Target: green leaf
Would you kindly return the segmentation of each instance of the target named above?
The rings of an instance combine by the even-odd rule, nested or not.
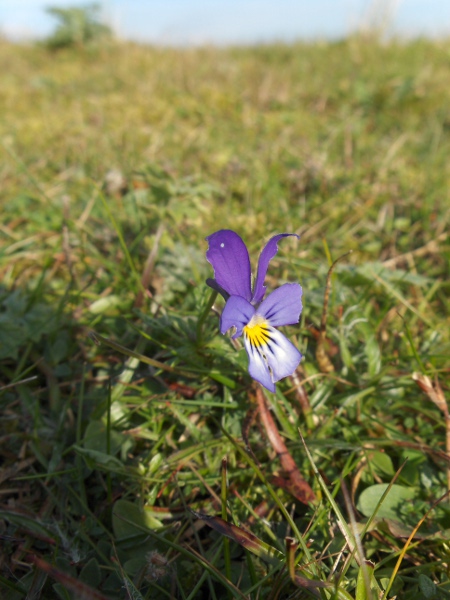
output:
[[[0,315],[0,359],[10,358],[16,360],[18,356],[18,352],[21,345],[26,343],[27,336],[26,329],[22,323],[18,322],[12,322],[7,315]]]
[[[100,568],[98,562],[95,558],[88,561],[81,571],[79,575],[79,579],[90,586],[96,588],[101,584],[102,578]]]
[[[357,328],[363,335],[365,343],[364,348],[368,363],[368,371],[370,376],[373,377],[379,373],[381,366],[381,353],[374,329],[367,321],[362,321],[357,324]]]
[[[101,421],[91,421],[87,426],[83,442],[83,447],[87,450],[103,453],[107,453],[107,434],[106,425]],[[122,434],[114,430],[111,430],[110,435],[110,454],[114,455],[118,453],[122,445],[129,442],[129,437]]]
[[[419,582],[419,586],[421,591],[427,600],[431,600],[437,596],[437,586],[430,578],[423,574],[420,574],[418,578]]]
[[[45,538],[56,539],[54,532],[49,528],[39,522],[36,518],[6,510],[0,510],[0,519],[5,519],[20,528],[25,529]]]
[[[374,586],[374,566],[366,561],[361,564],[358,571],[356,590],[355,600],[371,600],[371,596],[370,591]]]
[[[384,475],[392,476],[396,473],[393,465],[392,460],[388,454],[379,451],[375,451],[369,457],[370,466],[379,474]],[[402,472],[403,475],[404,468]]]
[[[53,589],[58,595],[61,600],[71,600],[70,593],[66,590],[64,586],[59,583],[55,583],[52,587],[53,587]]]
[[[376,484],[364,490],[359,497],[357,504],[358,509],[365,517],[371,517],[376,512],[376,517],[397,520],[401,520],[401,514],[400,510],[403,504],[410,502],[415,498],[416,492],[414,488],[410,488],[395,484],[391,486],[391,488],[380,506],[378,505],[382,496],[390,484]]]
[[[103,466],[109,469],[122,471],[123,465],[121,461],[115,457],[105,453],[98,451],[92,450],[88,450],[79,446],[73,446],[74,450],[84,457],[88,466],[91,468],[95,468],[97,466]]]
[[[236,382],[232,380],[228,377],[215,370],[211,370],[208,374],[211,378],[226,386],[230,389],[235,389],[236,387]]]
[[[112,310],[113,309],[117,308],[120,303],[120,297],[112,294],[106,297],[100,298],[92,303],[89,308],[89,310],[92,314],[96,315],[104,313]]]
[[[159,520],[136,505],[126,500],[120,499],[114,505],[112,519],[115,536],[120,540],[143,534],[148,529],[154,530],[159,529],[163,526]]]
[[[54,309],[43,303],[31,303],[30,299],[22,291],[14,291],[6,296],[2,301],[0,305],[0,359],[8,358],[17,359],[20,348],[30,342],[39,342],[42,336],[56,330],[57,326],[57,322]]]

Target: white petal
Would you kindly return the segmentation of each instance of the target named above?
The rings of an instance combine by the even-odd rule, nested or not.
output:
[[[244,329],[244,342],[249,358],[249,372],[252,377],[264,385],[270,391],[275,392],[275,382],[287,376],[292,375],[299,363],[302,357],[299,351],[295,347],[283,334],[273,327],[267,326],[267,343],[254,344],[249,338]]]

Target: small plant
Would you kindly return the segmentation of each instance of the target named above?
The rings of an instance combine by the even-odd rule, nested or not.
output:
[[[220,329],[222,334],[234,328],[233,340],[243,334],[245,347],[249,358],[249,374],[274,394],[276,390],[275,383],[281,379],[293,374],[300,362],[302,356],[295,346],[275,328],[284,325],[298,323],[302,307],[302,287],[297,283],[287,283],[275,290],[263,301],[266,290],[264,283],[269,263],[278,251],[278,242],[281,238],[296,234],[279,234],[272,237],[262,251],[258,263],[258,268],[253,292],[251,284],[252,280],[250,261],[247,249],[240,236],[230,230],[221,230],[207,237],[209,247],[206,258],[214,268],[215,279],[207,279],[208,285],[225,298],[226,304],[221,317]]]
[[[62,8],[56,7],[47,7],[46,12],[57,18],[59,22],[54,32],[46,41],[46,45],[52,49],[59,49],[67,47],[83,47],[95,43],[99,43],[112,38],[112,32],[110,27],[101,22],[99,14],[100,6],[97,4],[85,5],[87,6]]]

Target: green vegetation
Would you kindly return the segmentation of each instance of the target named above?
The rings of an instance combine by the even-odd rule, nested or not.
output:
[[[450,452],[444,394],[448,399],[450,359],[450,248],[447,231],[450,208],[450,119],[450,42],[384,42],[356,37],[337,43],[249,48],[180,50],[121,45],[63,49],[59,52],[1,43],[0,135],[2,156],[0,164],[0,597],[10,600],[25,598],[210,598],[435,599],[450,597],[449,560],[450,505],[448,501]],[[299,232],[301,239],[286,238],[269,270],[269,289],[285,281],[299,281],[305,290],[302,323],[285,331],[305,356],[296,377],[279,383],[276,396],[268,394],[269,413],[247,374],[245,352],[219,334],[217,314],[209,309],[210,291],[203,281],[213,273],[205,259],[205,236],[222,227],[233,228],[246,240],[253,258],[272,233]],[[318,344],[327,273],[332,262],[352,250],[333,270],[325,345]],[[290,456],[317,498],[314,502],[303,501],[285,461]],[[271,417],[289,454],[279,454],[267,432]]]
[[[101,22],[99,15],[100,8],[98,4],[94,4],[83,7],[62,8],[58,7],[48,7],[47,12],[58,20],[58,24],[54,32],[45,42],[48,48],[53,49],[58,49],[70,47],[85,47],[103,43],[112,38],[112,32],[110,28]]]

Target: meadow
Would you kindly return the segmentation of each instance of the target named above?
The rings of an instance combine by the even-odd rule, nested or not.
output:
[[[381,41],[375,36],[356,36],[337,42],[234,48],[169,49],[118,43],[56,51],[0,41],[0,458],[0,597],[6,599],[279,599],[286,598],[431,600],[450,597],[450,417],[448,412],[450,357],[450,245],[448,235],[450,208],[450,41]],[[273,234],[287,232],[301,236],[282,239],[266,280],[269,291],[286,282],[299,282],[304,289],[301,323],[282,329],[304,356],[295,374],[280,381],[274,395],[251,381],[244,345],[220,334],[218,317],[224,305],[204,282],[214,274],[205,257],[207,236],[222,228],[235,230],[246,241],[254,269],[260,249]]]

